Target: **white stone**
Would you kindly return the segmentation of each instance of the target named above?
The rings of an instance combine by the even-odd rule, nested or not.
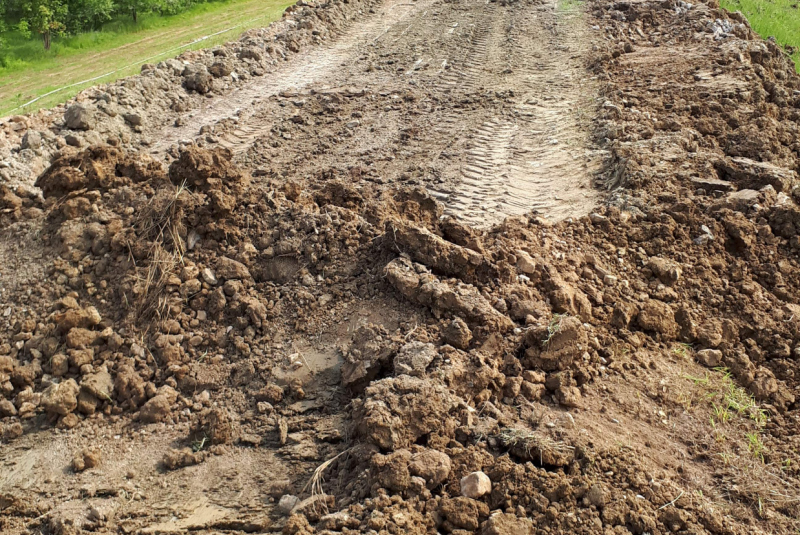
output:
[[[491,492],[491,481],[487,475],[481,471],[477,471],[469,474],[461,479],[460,484],[461,494],[469,498],[476,499],[481,497]]]

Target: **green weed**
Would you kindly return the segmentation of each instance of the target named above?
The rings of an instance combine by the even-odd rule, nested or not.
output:
[[[800,57],[800,11],[796,0],[721,0],[721,6],[730,11],[740,11],[746,16],[753,29],[764,38],[774,37],[779,44],[793,48],[790,51],[797,67]]]

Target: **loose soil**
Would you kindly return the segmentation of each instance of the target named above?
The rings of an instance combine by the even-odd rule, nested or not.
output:
[[[709,2],[531,2],[351,0],[317,5],[300,1],[279,23],[224,46],[145,68],[141,76],[87,91],[65,107],[3,123],[4,184],[0,185],[0,527],[4,533],[370,533],[535,534],[796,533],[800,527],[800,185],[798,181],[800,80],[784,51],[754,35],[744,19]]]

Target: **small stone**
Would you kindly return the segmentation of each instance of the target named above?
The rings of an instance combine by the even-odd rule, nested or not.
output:
[[[66,128],[74,130],[89,130],[93,128],[95,124],[95,120],[92,111],[88,108],[80,104],[74,104],[68,108],[64,115],[64,121]]]
[[[696,354],[696,358],[699,363],[707,367],[712,368],[720,366],[722,362],[723,356],[722,351],[714,349],[705,349],[697,352]]]
[[[245,265],[235,260],[225,257],[221,257],[218,261],[216,267],[216,273],[218,277],[227,280],[246,280],[251,278],[251,274]]]
[[[460,480],[460,486],[461,494],[469,498],[476,499],[481,497],[491,492],[492,483],[489,477],[484,473],[479,471],[468,474]]]
[[[5,417],[16,416],[17,411],[12,402],[8,400],[2,399],[4,400],[0,400],[0,417]]]
[[[40,148],[42,143],[42,136],[38,131],[34,130],[28,130],[22,139],[21,144],[21,149],[28,149],[35,150]]]
[[[133,126],[141,126],[143,122],[142,115],[135,113],[123,113],[123,117],[127,122]]]
[[[527,275],[533,275],[536,271],[536,264],[532,257],[528,253],[524,251],[519,250],[515,252],[517,259],[517,268],[523,273]]]
[[[279,512],[287,516],[290,514],[297,504],[299,500],[297,496],[286,494],[281,497],[278,503],[277,507]]]
[[[204,282],[212,286],[218,285],[218,280],[213,271],[209,268],[204,268],[201,272],[201,276]]]

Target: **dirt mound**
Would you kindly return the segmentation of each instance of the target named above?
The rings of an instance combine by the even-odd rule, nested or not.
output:
[[[167,168],[119,147],[97,146],[58,159],[37,181],[44,195],[0,190],[8,225],[0,240],[10,265],[30,268],[0,271],[0,420],[4,469],[0,479],[0,527],[10,532],[193,531],[312,533],[651,533],[787,533],[798,528],[800,371],[800,196],[797,189],[797,76],[779,48],[756,39],[741,19],[707,3],[590,3],[588,23],[603,35],[589,61],[606,95],[594,133],[608,154],[608,167],[596,182],[609,188],[605,203],[585,215],[553,223],[531,212],[482,231],[453,218],[421,185],[436,183],[436,165],[424,165],[409,129],[401,134],[402,154],[420,156],[391,183],[379,174],[376,162],[394,162],[379,135],[407,112],[446,104],[441,85],[374,94],[344,88],[274,98],[275,128],[243,155],[225,148],[186,144]],[[467,46],[481,51],[497,11],[522,17],[554,14],[555,5],[519,3],[506,5],[437,3],[430,20],[466,14],[481,21]],[[467,87],[454,92],[453,109],[517,113],[535,97],[480,93]],[[352,131],[374,119],[375,145],[345,167],[331,148],[345,146],[345,160],[356,154]],[[366,55],[388,73],[408,73],[413,61]],[[468,64],[460,76],[469,83],[477,68]],[[240,56],[253,62],[262,51],[246,49]],[[459,158],[445,146],[435,158]]]

